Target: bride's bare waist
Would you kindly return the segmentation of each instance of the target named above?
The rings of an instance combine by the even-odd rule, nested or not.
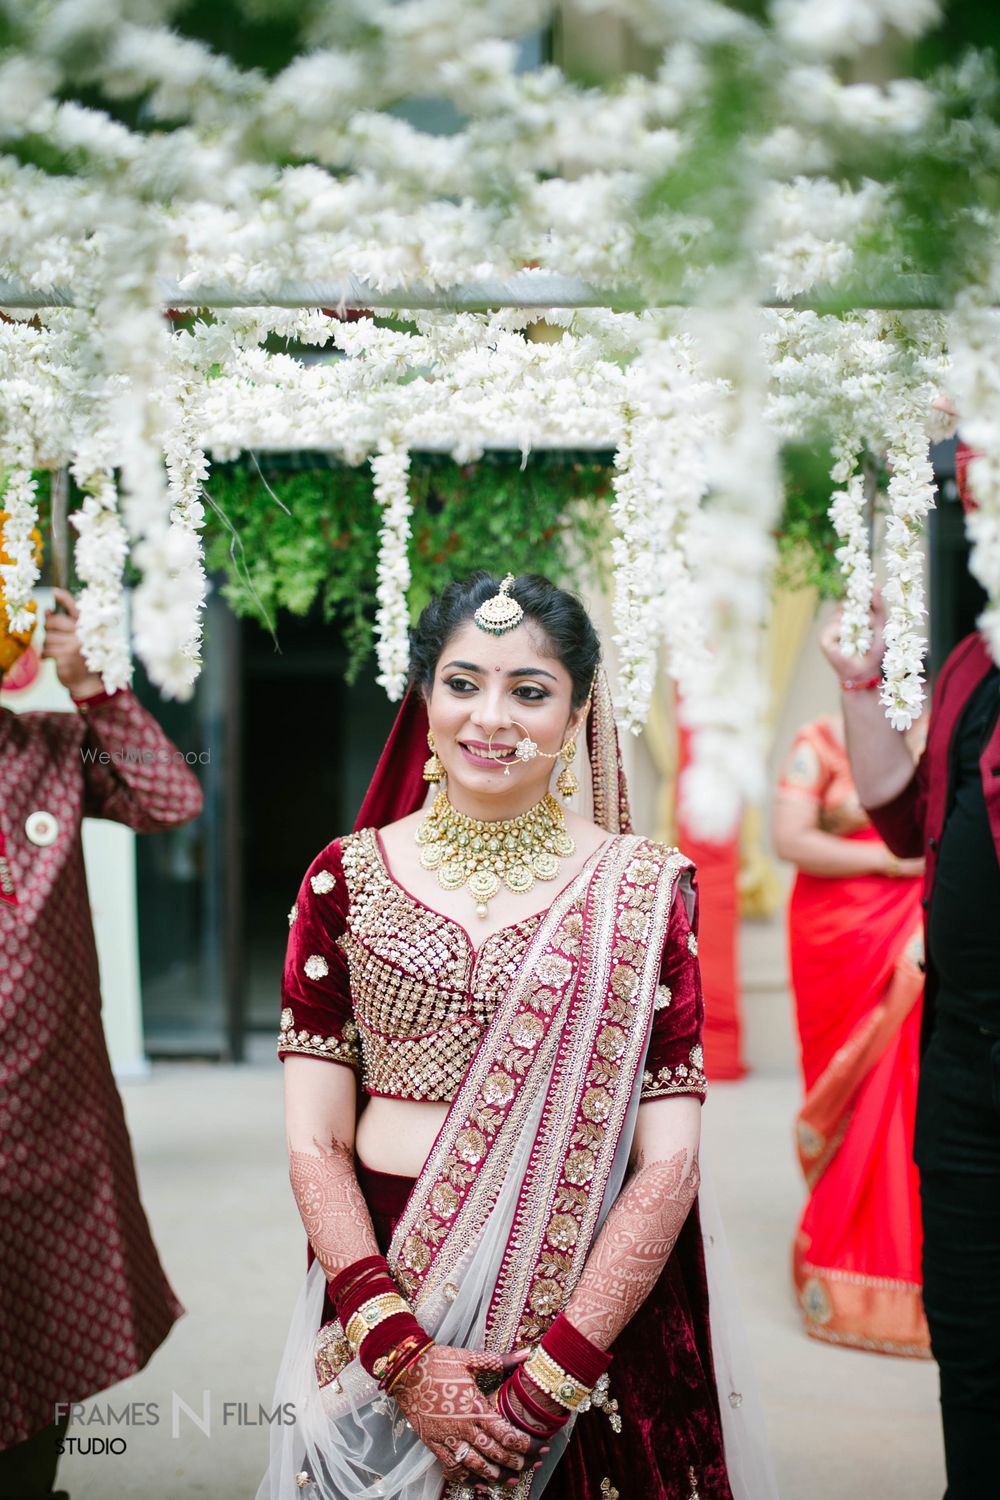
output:
[[[449,1109],[448,1103],[397,1099],[375,1095],[369,1097],[358,1123],[355,1147],[359,1160],[371,1170],[413,1176],[419,1175]]]

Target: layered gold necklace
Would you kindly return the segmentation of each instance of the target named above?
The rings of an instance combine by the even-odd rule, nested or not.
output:
[[[457,811],[444,790],[438,794],[425,820],[418,827],[415,835],[423,867],[436,872],[438,882],[444,889],[454,891],[466,886],[475,899],[478,916],[487,917],[489,900],[504,886],[513,893],[525,893],[533,887],[536,879],[551,880],[558,874],[561,860],[575,853],[575,842],[567,831],[563,811],[553,796],[549,795],[515,819],[482,822]]]

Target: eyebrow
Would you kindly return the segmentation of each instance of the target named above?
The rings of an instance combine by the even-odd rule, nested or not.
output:
[[[512,669],[506,673],[507,677],[545,677],[557,682],[555,675],[539,667],[534,666]],[[486,669],[470,662],[454,660],[446,664],[442,670],[454,668],[476,673],[483,674]]]

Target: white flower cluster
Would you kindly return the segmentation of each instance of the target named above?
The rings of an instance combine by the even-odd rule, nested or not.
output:
[[[717,423],[706,453],[709,496],[692,526],[692,544],[700,607],[711,658],[687,683],[680,705],[681,718],[691,731],[692,759],[680,782],[680,806],[687,821],[707,839],[724,840],[736,831],[744,801],[759,801],[763,791],[764,722],[767,705],[760,653],[768,609],[775,548],[772,535],[781,498],[777,467],[778,435],[762,417],[767,389],[760,314],[751,308],[700,313],[693,320],[700,367],[717,381]]]
[[[379,554],[377,568],[376,650],[379,669],[377,680],[392,701],[398,701],[405,691],[409,667],[409,653],[407,592],[411,576],[408,547],[411,531],[410,519],[412,508],[408,489],[409,453],[389,438],[380,444],[378,453],[371,458],[375,497],[384,514],[379,534]]]
[[[836,555],[846,582],[840,632],[840,649],[847,657],[864,657],[872,645],[871,609],[874,589],[874,575],[871,559],[868,528],[865,517],[866,496],[863,476],[857,471],[858,455],[844,455],[835,462],[831,478],[847,487],[833,492],[828,513],[842,544]]]
[[[923,706],[923,658],[928,644],[923,632],[924,606],[924,527],[928,511],[933,504],[934,478],[928,455],[929,441],[923,413],[908,404],[888,434],[887,461],[892,471],[888,488],[890,511],[886,526],[885,553],[886,579],[883,592],[887,610],[881,698],[891,725],[901,731],[909,728]]]
[[[36,578],[28,537],[35,518],[31,467],[69,463],[86,497],[75,517],[83,651],[110,687],[129,680],[121,584],[127,547],[142,576],[131,609],[135,650],[164,694],[186,697],[197,675],[206,584],[201,544],[207,457],[260,448],[336,449],[353,463],[371,459],[382,517],[377,582],[378,680],[396,697],[407,680],[408,453],[419,445],[472,461],[488,446],[615,449],[615,624],[624,675],[623,718],[635,729],[646,715],[660,644],[681,687],[695,758],[682,791],[693,822],[722,837],[760,785],[763,688],[758,656],[777,517],[776,443],[835,434],[833,513],[847,585],[844,644],[864,646],[873,573],[858,456],[888,449],[893,468],[884,556],[890,617],[885,693],[894,723],[915,712],[920,698],[921,527],[930,494],[925,452],[930,402],[945,374],[936,321],[877,313],[753,312],[740,297],[796,296],[851,279],[896,212],[892,184],[845,178],[838,153],[846,135],[926,150],[937,101],[915,80],[843,86],[835,65],[892,29],[913,36],[936,20],[937,0],[775,0],[764,22],[714,0],[579,0],[579,7],[627,22],[662,52],[661,66],[603,89],[579,84],[553,65],[525,69],[519,39],[551,18],[550,0],[384,0],[308,6],[302,54],[272,78],[174,33],[175,0],[65,0],[19,17],[18,46],[0,54],[0,276],[54,300],[59,287],[72,289],[74,308],[45,307],[37,321],[0,321],[0,466],[7,470],[4,598],[20,619]],[[1000,442],[995,314],[959,325],[954,387],[978,460],[974,566],[992,597],[983,625],[1000,657]],[[766,129],[739,142],[742,182],[736,206],[696,195],[675,212],[664,205],[664,184],[690,151],[722,58],[738,53],[774,102]],[[161,315],[164,284],[194,296],[214,286],[256,304],[175,330]],[[141,100],[146,122],[170,126],[136,131],[71,101],[73,59],[88,58],[87,87],[111,100]],[[431,96],[451,102],[460,120],[454,133],[433,135],[399,116],[398,102]],[[584,278],[596,307],[572,311],[533,304],[540,278]],[[393,326],[316,311],[332,301],[379,301],[399,313]],[[699,263],[732,207],[732,266]],[[47,173],[31,164],[22,143],[41,141],[80,172]],[[654,308],[700,295],[713,286],[712,315],[672,318]],[[523,307],[500,313],[504,286],[516,275]],[[281,337],[311,346],[306,356],[272,351]],[[424,301],[441,311],[406,311],[406,298]],[[263,17],[281,0],[254,0]]]
[[[642,354],[627,371],[625,406],[613,480],[615,498],[611,509],[617,532],[612,545],[615,568],[613,615],[619,667],[619,717],[623,726],[638,734],[647,718],[657,672],[660,646],[665,644],[667,669],[683,688],[704,665],[706,653],[699,591],[692,576],[689,552],[691,527],[707,484],[703,446],[714,393],[708,381],[694,379],[688,343],[676,339],[648,337]]]
[[[118,512],[116,487],[108,470],[90,460],[87,454],[78,452],[70,471],[86,497],[70,518],[78,536],[74,551],[77,575],[84,586],[77,599],[79,615],[78,632],[82,652],[90,670],[101,675],[106,690],[113,691],[128,686],[132,675],[125,615],[124,569],[128,551],[128,538]]]
[[[29,443],[4,443],[0,448],[0,473],[6,480],[0,498],[0,506],[6,513],[2,534],[3,551],[9,561],[0,564],[0,575],[3,581],[3,600],[11,631],[18,632],[29,630],[35,621],[30,607],[32,591],[39,577],[32,532],[38,525],[35,483],[31,471],[31,449]]]
[[[953,319],[950,342],[953,359],[950,384],[960,415],[959,432],[976,454],[969,466],[969,485],[977,507],[966,512],[966,531],[971,543],[970,568],[987,593],[988,603],[978,622],[995,661],[1000,663],[1000,314],[993,308],[969,299]]]

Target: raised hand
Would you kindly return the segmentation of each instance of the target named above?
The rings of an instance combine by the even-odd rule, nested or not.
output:
[[[64,590],[56,589],[53,595],[66,612],[62,615],[51,609],[45,613],[45,642],[42,656],[54,660],[57,675],[62,685],[78,699],[89,697],[103,690],[103,684],[99,675],[90,672],[80,648],[77,632],[78,610],[72,595]]]
[[[527,1436],[517,1431],[496,1409],[491,1398],[483,1394],[476,1382],[476,1375],[485,1373],[502,1378],[518,1362],[515,1357],[489,1354],[436,1344],[405,1370],[391,1391],[408,1423],[441,1464],[450,1479],[467,1473],[471,1481],[494,1483],[516,1479],[537,1447]]]
[[[840,650],[840,634],[842,610],[838,609],[821,632],[819,640],[821,648],[841,679],[867,679],[879,675],[885,650],[884,631],[886,612],[880,593],[876,590],[871,609],[872,642],[869,651],[862,657],[847,657]]]

